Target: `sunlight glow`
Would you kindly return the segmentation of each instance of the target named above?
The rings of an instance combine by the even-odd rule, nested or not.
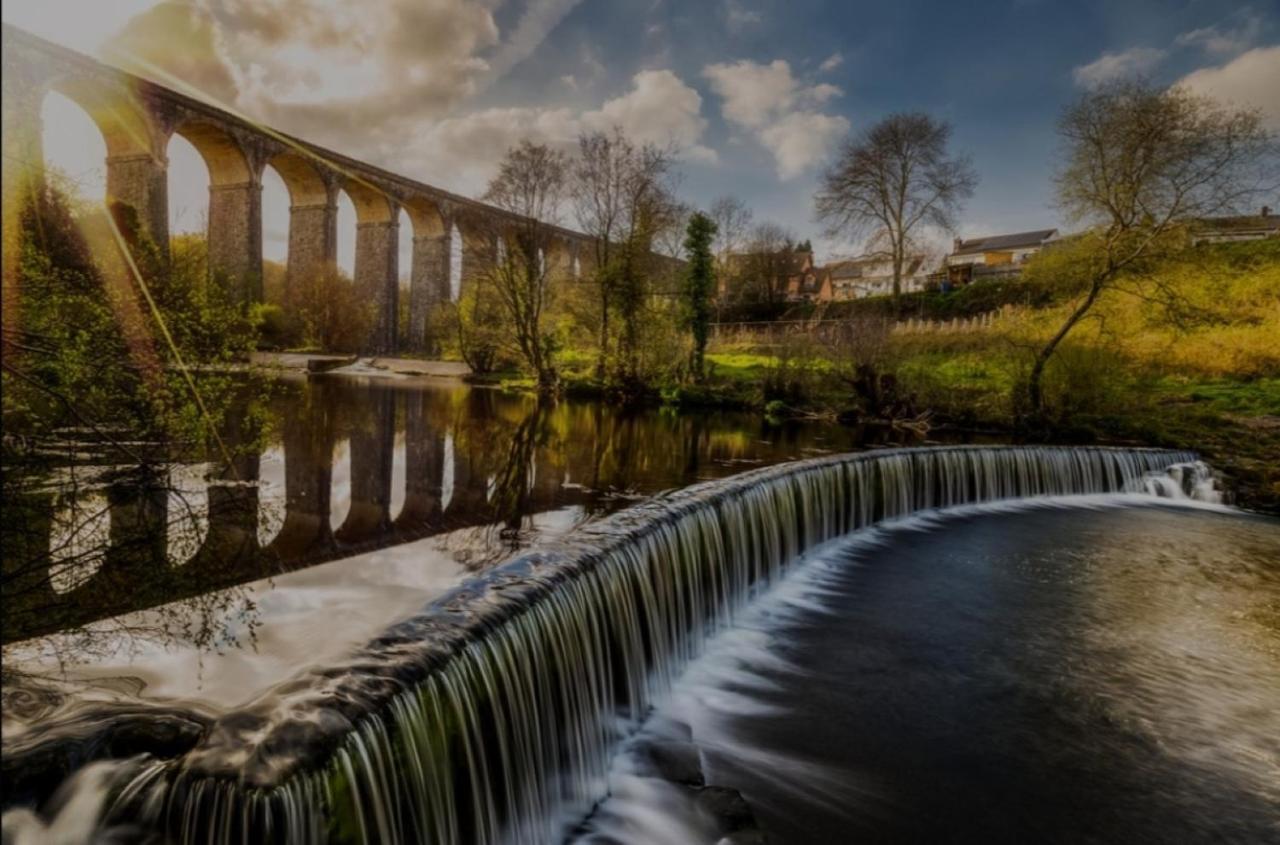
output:
[[[92,119],[79,105],[60,93],[51,92],[45,97],[41,112],[43,156],[45,164],[61,172],[79,197],[88,200],[99,201],[106,196],[106,166],[107,148],[100,131]]]

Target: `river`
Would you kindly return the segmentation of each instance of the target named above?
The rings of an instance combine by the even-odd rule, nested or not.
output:
[[[760,829],[776,842],[1109,840],[1243,841],[1272,831],[1277,817],[1280,537],[1278,521],[1220,506],[1209,471],[1188,452],[1131,449],[973,446],[892,449],[882,433],[801,420],[775,424],[752,414],[624,410],[594,401],[541,404],[523,395],[413,378],[327,376],[286,380],[271,400],[269,437],[221,473],[205,462],[169,468],[161,480],[118,471],[46,496],[50,568],[22,638],[5,646],[4,710],[6,801],[5,833],[22,841],[78,841],[140,825],[180,841],[451,841],[718,842],[723,834],[686,786],[639,775],[631,765],[653,724],[679,725],[707,783],[744,795]]]

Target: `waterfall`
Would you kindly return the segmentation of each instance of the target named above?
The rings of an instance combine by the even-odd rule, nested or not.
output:
[[[144,760],[119,781],[101,824],[139,823],[181,842],[488,842],[537,843],[557,841],[604,796],[610,756],[717,630],[721,629],[807,549],[864,526],[928,509],[1020,497],[1120,492],[1144,495],[1203,489],[1193,453],[1160,450],[1045,447],[939,447],[837,455],[770,467],[663,495],[579,530],[560,546],[520,557],[466,584],[391,629],[340,664],[290,680],[265,699],[217,720],[193,749],[173,760]]]
[[[1187,498],[1206,502],[1221,503],[1224,498],[1217,479],[1212,470],[1206,463],[1197,460],[1181,463],[1177,463],[1160,470],[1151,471],[1144,476],[1142,483],[1143,490],[1148,494],[1165,498],[1183,499]]]

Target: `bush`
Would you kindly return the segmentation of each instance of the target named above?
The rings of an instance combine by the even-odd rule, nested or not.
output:
[[[353,281],[340,270],[335,268],[301,281],[295,293],[296,306],[302,325],[302,337],[307,346],[316,346],[327,351],[354,352],[364,347],[376,318],[373,304],[358,292]]]
[[[298,320],[289,316],[281,306],[274,304],[260,303],[254,305],[250,311],[250,320],[257,330],[259,348],[278,350],[298,346],[301,340],[301,326]]]

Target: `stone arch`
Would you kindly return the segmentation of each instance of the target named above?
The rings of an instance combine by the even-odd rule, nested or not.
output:
[[[261,300],[262,272],[261,164],[251,160],[238,139],[227,129],[203,118],[196,117],[176,120],[171,135],[179,135],[194,147],[206,165],[209,183],[209,196],[207,216],[207,245],[210,273],[227,285],[226,294],[231,300],[244,306]]]
[[[332,201],[333,194],[329,182],[305,155],[293,149],[287,149],[267,159],[268,163],[281,177],[289,191],[291,204],[297,206],[322,205]]]
[[[450,264],[449,281],[449,300],[455,303],[459,300],[461,291],[463,258],[464,249],[461,230],[456,221],[450,223],[449,232],[449,260]]]
[[[167,160],[157,122],[137,94],[125,86],[107,83],[88,76],[59,76],[34,91],[38,109],[42,109],[49,94],[61,95],[79,107],[97,127],[106,148],[105,167],[105,201],[123,203],[133,208],[140,222],[163,251],[167,249],[168,233],[167,185],[165,179]],[[39,125],[37,110],[37,130],[42,136],[47,129]]]
[[[106,196],[106,165],[108,154],[106,139],[94,120],[80,104],[55,90],[49,90],[41,97],[38,111],[40,122],[40,146],[33,163],[42,165],[46,171],[55,168],[71,182],[72,189],[82,198],[96,202],[102,201]]]
[[[465,286],[472,279],[498,257],[499,242],[503,233],[502,219],[473,210],[468,210],[458,215],[455,221],[460,235],[462,250],[462,261],[461,284]]]
[[[301,291],[308,282],[314,282],[317,276],[333,272],[338,264],[338,195],[332,174],[317,167],[306,154],[292,148],[287,148],[268,159],[268,165],[282,178],[289,195],[289,217],[287,242],[285,292],[284,296],[286,307],[296,305]]]
[[[269,161],[260,172],[263,267],[263,301],[282,307],[289,299],[287,272],[289,246],[288,227],[292,203],[287,182]]]
[[[434,201],[422,196],[410,196],[403,199],[402,204],[410,219],[415,237],[422,237],[431,236],[438,237],[446,235],[449,224],[449,220],[441,206]]]
[[[52,80],[40,93],[41,100],[50,92],[59,93],[79,105],[97,125],[106,143],[108,157],[138,155],[144,155],[163,161],[158,142],[160,135],[154,122],[139,97],[119,85],[106,84],[88,77],[60,77]]]
[[[391,353],[397,350],[399,203],[385,191],[364,178],[352,175],[345,180],[342,189],[354,205],[356,213],[356,231],[354,283],[363,301],[371,303],[374,310],[373,326],[362,351],[374,353]]]
[[[210,184],[218,187],[243,184],[257,180],[242,146],[231,133],[213,123],[199,119],[190,119],[179,122],[173,129],[173,134],[178,134],[193,145],[200,154],[208,168]]]
[[[396,201],[388,194],[373,184],[359,177],[347,176],[342,185],[342,189],[347,195],[355,207],[357,218],[357,225],[369,223],[389,223],[394,221],[398,210]]]
[[[574,268],[575,252],[571,240],[558,235],[554,235],[548,239],[543,259],[551,273],[556,277],[571,278],[575,277]]]

